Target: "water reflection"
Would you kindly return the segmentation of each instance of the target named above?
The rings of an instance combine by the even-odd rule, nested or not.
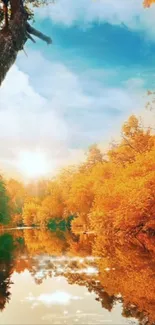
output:
[[[17,230],[9,233],[1,234],[0,239],[0,323],[5,324],[72,324],[76,323],[83,324],[142,324],[142,325],[155,323],[155,296],[154,292],[155,286],[155,262],[152,255],[147,252],[133,247],[115,247],[112,253],[107,251],[101,258],[97,252],[97,248],[95,248],[96,255],[92,257],[92,246],[94,249],[94,242],[91,235],[84,235],[76,236],[70,233],[53,233],[49,231],[44,231],[32,229],[30,230]]]

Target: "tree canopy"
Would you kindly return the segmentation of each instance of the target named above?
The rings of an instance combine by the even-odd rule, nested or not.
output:
[[[56,176],[48,180],[39,181],[25,186],[21,183],[14,180],[7,181],[5,185],[2,179],[0,184],[1,192],[0,204],[1,214],[1,224],[4,224],[7,219],[8,213],[8,198],[9,196],[10,225],[38,226],[42,228],[50,227],[52,229],[60,228],[67,229],[71,229],[76,233],[79,229],[92,231],[96,233],[98,238],[102,237],[106,243],[119,234],[134,234],[140,231],[147,233],[154,231],[155,227],[153,221],[155,210],[154,197],[155,199],[155,172],[154,168],[155,146],[155,136],[152,132],[152,129],[144,127],[142,121],[133,115],[122,125],[121,138],[119,143],[112,144],[107,152],[102,152],[96,144],[89,147],[86,156],[86,160],[81,164],[69,167],[63,170]],[[145,241],[144,235],[141,239]]]
[[[9,197],[8,197],[6,189],[3,178],[0,175],[0,224],[4,225],[8,224],[10,218],[8,217],[10,216],[9,213]]]

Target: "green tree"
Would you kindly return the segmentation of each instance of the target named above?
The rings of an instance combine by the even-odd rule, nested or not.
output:
[[[10,220],[9,215],[9,198],[8,198],[4,182],[1,176],[0,179],[0,224],[4,224],[2,225],[8,224],[9,220]]]

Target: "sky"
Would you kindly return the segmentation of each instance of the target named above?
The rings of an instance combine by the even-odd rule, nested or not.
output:
[[[35,10],[35,27],[51,37],[53,41],[52,45],[48,46],[38,39],[36,45],[29,41],[25,46],[25,53],[21,51],[14,66],[10,70],[0,90],[0,144],[1,148],[0,163],[0,169],[12,175],[16,174],[23,175],[22,158],[27,152],[27,159],[31,160],[32,156],[39,153],[48,163],[48,174],[63,166],[79,162],[84,159],[86,150],[91,144],[96,143],[103,149],[114,139],[118,137],[122,125],[132,113],[143,117],[145,126],[154,125],[154,112],[146,111],[145,106],[147,99],[146,93],[148,89],[155,89],[155,31],[154,26],[155,6],[145,10],[142,5],[142,0],[56,0],[54,4]],[[36,165],[34,157],[32,163]]]

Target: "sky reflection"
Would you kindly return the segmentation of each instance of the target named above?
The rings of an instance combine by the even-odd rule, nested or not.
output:
[[[63,276],[56,275],[52,277],[46,276],[43,281],[38,284],[34,281],[33,275],[28,270],[19,274],[14,272],[11,278],[13,283],[11,287],[12,297],[10,303],[6,305],[5,310],[1,313],[0,318],[1,324],[55,324],[100,324],[128,324],[129,321],[121,316],[122,307],[120,302],[116,304],[111,312],[101,307],[101,303],[96,300],[96,294],[92,291],[90,293],[86,285],[81,286],[77,284],[69,284],[68,280]],[[85,269],[81,269],[82,276],[86,276],[93,281],[97,269],[96,269],[88,265]],[[41,265],[42,269],[37,273],[44,277],[45,273],[45,269]],[[60,258],[54,260],[60,263]],[[98,282],[96,278],[96,285]],[[77,273],[75,270],[75,276]]]

